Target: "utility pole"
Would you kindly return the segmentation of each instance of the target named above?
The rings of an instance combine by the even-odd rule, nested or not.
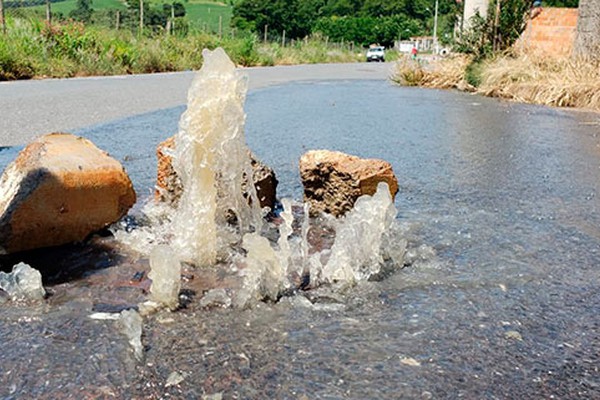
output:
[[[287,31],[283,30],[282,39],[282,47],[285,47],[285,42],[286,32]]]
[[[439,0],[436,0],[435,3],[434,24],[433,38],[435,55],[436,54],[437,55],[439,51],[438,44],[437,32],[438,22],[438,6]]]
[[[264,40],[263,40],[265,44],[267,42],[268,28],[268,24],[265,24],[264,29]]]
[[[3,0],[0,0],[0,25],[2,25],[2,31],[5,35],[6,33],[6,25],[5,16],[4,5]]]

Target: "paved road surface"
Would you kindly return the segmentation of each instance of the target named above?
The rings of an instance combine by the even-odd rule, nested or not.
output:
[[[193,76],[193,72],[65,79],[38,80],[0,83],[0,147],[24,144],[41,134],[58,131],[70,131],[91,125],[165,108],[169,108],[185,104],[187,91]],[[328,64],[246,68],[250,78],[250,90],[293,81],[373,79],[387,79],[391,63],[355,63],[353,64]]]

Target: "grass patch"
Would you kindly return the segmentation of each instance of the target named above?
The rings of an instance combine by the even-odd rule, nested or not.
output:
[[[193,0],[183,3],[186,9],[186,17],[191,25],[199,29],[207,28],[205,29],[210,32],[218,32],[219,24],[219,16],[222,20],[222,29],[224,33],[231,32],[230,24],[232,13],[232,7],[221,3],[215,3]]]
[[[468,84],[476,88],[480,86],[482,82],[483,64],[482,60],[473,60],[468,63],[465,69],[464,74],[465,79]]]
[[[126,8],[125,4],[119,0],[92,0],[92,8],[95,10],[99,10],[114,9],[125,10]],[[74,10],[76,7],[77,0],[66,0],[58,2],[51,4],[51,9],[53,13],[61,13],[63,16],[68,17],[70,11]],[[40,6],[24,7],[37,11],[41,13],[45,13],[46,7],[45,5],[38,5]]]
[[[276,43],[261,43],[254,34],[232,38],[228,36],[221,38],[215,35],[197,31],[184,36],[173,36],[162,33],[139,37],[128,30],[113,30],[96,26],[85,26],[77,22],[56,23],[50,26],[39,20],[8,18],[8,33],[0,36],[0,80],[7,80],[50,77],[63,77],[126,74],[189,70],[198,70],[202,64],[201,49],[223,47],[235,63],[242,66],[257,66],[310,63],[349,62],[363,61],[364,52],[352,52],[342,49],[330,49],[319,37],[297,42],[293,46],[283,47]]]
[[[472,61],[471,57],[460,55],[429,62],[423,59],[416,61],[407,56],[403,56],[395,63],[391,77],[392,81],[400,85],[409,86],[418,86],[430,88],[473,90],[473,87],[465,80],[465,71],[467,67]]]
[[[531,103],[562,107],[568,107],[587,108],[600,111],[600,61],[565,58],[556,59],[535,55],[526,55],[512,56],[508,55],[484,62],[482,73],[482,80],[478,91],[484,95],[505,98],[517,101]]]
[[[186,15],[185,17],[192,27],[199,29],[203,29],[209,32],[217,33],[219,29],[219,20],[221,17],[222,29],[223,34],[231,32],[230,24],[232,12],[232,6],[219,2],[213,2],[202,0],[189,0],[182,2],[186,10]],[[92,8],[96,11],[110,10],[108,9],[126,10],[126,6],[124,2],[119,0],[92,0]],[[52,3],[52,13],[61,13],[64,17],[68,17],[69,13],[76,8],[77,0],[65,0],[56,3]],[[25,7],[41,15],[45,15],[45,5],[37,6]],[[153,0],[148,3],[153,7],[162,7],[163,4],[172,2],[168,0],[163,1],[157,0]]]

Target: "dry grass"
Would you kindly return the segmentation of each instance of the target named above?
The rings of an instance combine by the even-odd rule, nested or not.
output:
[[[540,104],[552,106],[585,108],[600,111],[600,61],[576,60],[569,58],[556,59],[533,55],[520,55],[515,57],[511,56],[506,56],[487,61],[483,66],[480,86],[477,91],[488,96],[500,97],[522,102]]]
[[[467,74],[469,65],[473,66],[472,59],[466,56],[458,56],[423,65],[405,58],[398,61],[391,79],[401,85],[448,89],[453,88],[472,91],[488,96],[503,98],[521,102],[563,107],[574,107],[600,111],[600,60],[577,60],[566,57],[559,59],[532,54],[509,54],[490,59],[477,65],[476,72],[471,68],[470,73],[477,75],[478,87],[471,86],[465,78]]]
[[[465,71],[467,67],[471,62],[471,57],[462,55],[457,55],[446,59],[441,59],[429,62],[425,60],[417,61],[412,60],[408,57],[402,57],[396,63],[390,79],[398,84],[406,86],[418,86],[430,88],[473,90],[474,88],[465,81]]]

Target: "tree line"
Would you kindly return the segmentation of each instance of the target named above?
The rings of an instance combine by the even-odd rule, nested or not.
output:
[[[265,30],[278,34],[284,34],[291,39],[298,39],[318,32],[334,41],[351,41],[357,44],[366,45],[377,42],[389,46],[396,40],[416,36],[432,34],[436,0],[241,0],[233,6],[232,25],[238,29],[254,31],[258,34],[263,34]],[[438,0],[438,31],[442,38],[452,33],[460,12],[461,4],[455,0]]]

